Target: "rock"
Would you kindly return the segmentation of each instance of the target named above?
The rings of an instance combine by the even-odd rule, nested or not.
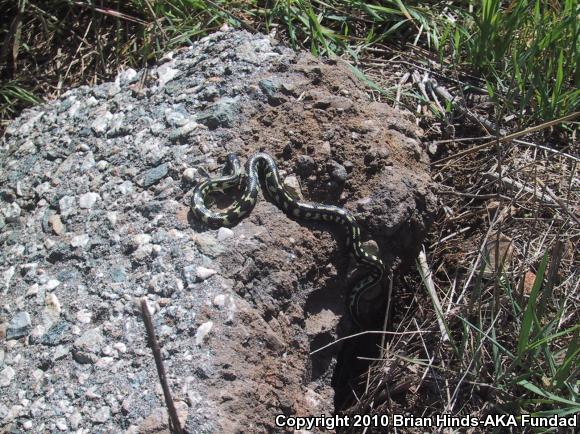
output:
[[[208,321],[204,323],[200,325],[200,326],[196,332],[195,339],[195,344],[199,346],[200,345],[201,345],[208,336],[210,332],[213,327],[213,323],[212,321]]]
[[[166,164],[162,164],[158,166],[148,170],[141,175],[137,181],[137,184],[145,188],[147,188],[157,183],[162,179],[168,174],[169,166]]]
[[[92,192],[87,192],[89,193],[82,194],[79,198],[79,207],[85,209],[90,209],[95,205],[96,201],[100,199],[100,195],[96,193]]]
[[[232,126],[239,110],[239,98],[224,97],[217,102],[208,109],[197,116],[197,121],[205,125],[211,129],[215,129],[219,127],[228,127]]]
[[[76,315],[76,319],[82,324],[88,324],[91,322],[92,316],[92,312],[89,311],[85,309],[82,309],[78,311]]]
[[[1,371],[0,372],[0,387],[4,387],[9,386],[13,378],[15,377],[16,373],[12,367],[8,366]]]
[[[19,312],[13,317],[8,326],[6,334],[6,339],[9,340],[14,339],[18,339],[27,336],[30,332],[32,327],[30,315],[26,312]]]
[[[79,247],[83,248],[84,247],[88,244],[89,240],[89,235],[87,234],[81,234],[73,237],[71,239],[70,243],[72,247]]]
[[[78,363],[85,364],[92,364],[97,362],[98,358],[96,354],[100,352],[102,344],[104,343],[104,339],[99,329],[95,328],[87,331],[74,341],[73,350],[73,357]]]
[[[111,415],[111,411],[110,407],[106,406],[104,406],[100,408],[91,416],[91,420],[96,423],[101,423],[101,424],[106,422],[110,419]]]
[[[182,175],[183,180],[189,183],[193,182],[195,179],[198,172],[197,171],[195,168],[189,168],[185,169]]]
[[[141,434],[160,434],[169,432],[169,420],[167,411],[165,407],[157,407],[150,412],[152,413],[144,419],[139,426],[137,431]],[[186,426],[185,425],[188,413],[188,407],[186,403],[182,401],[176,401],[174,403],[177,415],[182,427]]]
[[[212,35],[177,52],[159,70],[139,71],[108,84],[68,90],[62,98],[26,110],[9,125],[0,143],[0,337],[17,313],[26,310],[33,319],[23,339],[0,340],[0,372],[9,366],[17,373],[8,386],[0,388],[0,429],[17,432],[136,432],[168,427],[165,413],[159,426],[146,426],[156,405],[162,408],[162,397],[140,313],[134,301],[147,297],[172,388],[191,403],[188,432],[278,432],[274,422],[277,413],[332,414],[334,396],[348,396],[347,382],[332,384],[335,366],[351,367],[350,360],[339,360],[339,345],[326,348],[322,359],[313,359],[315,378],[311,383],[321,398],[315,404],[307,395],[311,343],[332,342],[350,331],[338,326],[348,292],[344,237],[339,227],[325,221],[310,223],[288,217],[260,193],[255,209],[231,229],[214,230],[196,219],[190,209],[191,189],[204,170],[210,177],[222,176],[222,163],[229,153],[237,153],[243,162],[260,150],[274,156],[287,188],[299,195],[300,183],[309,201],[334,204],[353,210],[361,224],[361,239],[376,239],[387,266],[413,262],[428,224],[434,201],[429,192],[428,162],[416,160],[419,131],[413,121],[384,104],[373,102],[342,63],[326,63],[274,43],[263,35],[231,31]],[[235,187],[209,196],[211,209],[226,209],[241,196]],[[379,314],[369,296],[362,307],[369,318]],[[367,152],[375,152],[371,167],[364,165]],[[349,184],[336,194],[327,188],[342,185]],[[332,312],[327,320],[319,319],[319,312]],[[50,294],[58,295],[58,303],[46,296]],[[11,411],[13,422],[2,419]]]
[[[53,233],[57,235],[62,235],[65,231],[64,226],[58,214],[53,214],[48,218],[48,222]]]
[[[70,326],[68,322],[64,321],[59,321],[50,327],[46,332],[41,338],[41,343],[45,345],[51,346],[55,346],[71,340],[70,333]]]
[[[304,200],[301,189],[299,181],[297,177],[292,175],[288,175],[290,176],[285,177],[283,183],[285,189],[289,192],[291,196],[299,200]]]
[[[329,166],[329,171],[332,179],[339,184],[343,184],[348,178],[348,173],[345,167],[333,160],[331,160]]]
[[[69,417],[69,422],[71,429],[77,429],[79,426],[82,420],[82,416],[79,412],[75,410]]]
[[[234,231],[230,229],[225,227],[221,227],[218,231],[217,237],[218,241],[222,242],[234,236]]]
[[[54,293],[48,293],[45,297],[45,306],[44,313],[45,325],[49,325],[57,321],[60,316],[61,312],[61,305],[59,300]]]
[[[196,274],[198,281],[203,281],[216,274],[217,272],[216,270],[200,266],[199,265],[196,269]]]
[[[316,164],[313,158],[307,155],[300,155],[297,160],[296,171],[297,173],[304,177],[308,177],[313,173],[316,168]]]

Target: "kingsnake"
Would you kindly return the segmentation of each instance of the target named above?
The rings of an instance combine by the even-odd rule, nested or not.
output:
[[[244,174],[242,174],[239,157],[229,153],[223,176],[204,180],[196,185],[193,192],[191,207],[196,218],[213,228],[232,226],[249,214],[256,204],[261,176],[264,181],[268,194],[278,207],[291,217],[306,220],[318,220],[334,222],[344,227],[347,233],[346,245],[358,263],[368,269],[368,273],[354,284],[349,295],[349,311],[354,322],[361,328],[359,305],[361,295],[370,288],[381,281],[384,271],[383,261],[376,255],[367,251],[362,245],[360,228],[355,218],[349,211],[335,206],[298,201],[288,193],[282,184],[276,163],[272,157],[265,153],[257,153],[247,160]],[[205,201],[208,194],[214,191],[220,191],[239,186],[242,178],[246,178],[244,189],[240,199],[221,212],[214,212],[207,208]]]

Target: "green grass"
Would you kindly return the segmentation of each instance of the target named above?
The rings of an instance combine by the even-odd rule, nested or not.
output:
[[[451,340],[448,347],[453,353],[447,362],[462,368],[457,371],[465,370],[464,382],[473,381],[486,384],[495,391],[494,410],[501,413],[518,415],[527,414],[538,416],[554,415],[565,416],[580,412],[580,403],[578,399],[578,381],[580,353],[580,323],[566,328],[559,325],[567,312],[565,301],[554,296],[546,289],[551,284],[545,274],[549,256],[546,252],[538,267],[533,285],[528,297],[522,297],[514,291],[508,276],[500,276],[497,295],[487,291],[481,278],[477,279],[470,302],[475,309],[470,313],[463,312],[458,317],[463,327],[452,327],[433,303],[437,317],[443,322]]]
[[[90,77],[110,78],[122,65],[141,67],[167,50],[190,43],[199,37],[217,29],[225,22],[238,27],[245,23],[266,33],[275,28],[291,46],[308,48],[314,55],[331,55],[347,52],[356,59],[362,48],[380,43],[403,42],[422,45],[435,52],[448,70],[469,70],[484,78],[495,105],[495,118],[514,113],[521,127],[544,119],[554,119],[579,109],[580,95],[578,5],[574,0],[544,1],[516,0],[509,2],[486,0],[479,2],[454,1],[450,2],[389,0],[383,1],[337,0],[272,0],[266,1],[182,0],[154,1],[147,0],[103,1],[92,7],[89,2],[74,2],[69,0],[31,1],[0,0],[0,5],[5,15],[2,25],[3,46],[0,65],[6,65],[13,61],[15,70],[30,68],[29,63],[50,52],[46,63],[57,57],[56,47],[71,50],[58,65],[47,65],[54,74],[47,74],[55,80],[79,83]],[[35,94],[35,85],[22,77],[5,75],[6,80],[19,79],[22,91]],[[41,71],[42,65],[35,64],[36,71]],[[62,65],[73,65],[67,71]],[[5,109],[6,115],[16,110]]]

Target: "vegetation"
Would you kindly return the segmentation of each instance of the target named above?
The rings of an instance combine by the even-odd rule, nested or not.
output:
[[[405,408],[413,413],[466,413],[571,414],[580,411],[578,384],[580,341],[578,286],[578,154],[574,119],[580,100],[578,3],[573,0],[387,1],[333,0],[132,0],[128,1],[0,0],[2,43],[0,54],[0,115],[4,124],[24,107],[84,82],[90,84],[113,77],[121,66],[144,67],[169,49],[187,44],[225,24],[271,33],[296,48],[307,48],[316,56],[342,56],[352,63],[355,74],[368,84],[374,97],[413,109],[426,131],[426,143],[434,157],[433,174],[441,186],[443,208],[430,239],[429,260],[420,266],[420,279],[407,278],[409,308],[390,320],[418,334],[402,334],[388,344],[359,406],[380,413],[392,408],[392,402],[372,406],[383,388],[396,386],[397,380],[416,373],[415,394],[428,397]],[[502,246],[504,236],[513,252],[501,264],[493,263],[488,245]],[[424,84],[434,77],[457,98],[445,99],[431,80],[431,89]],[[504,132],[524,131],[508,141],[500,138]],[[414,293],[423,284],[430,291]],[[436,391],[422,386],[432,382]],[[525,129],[548,121],[537,129]]]

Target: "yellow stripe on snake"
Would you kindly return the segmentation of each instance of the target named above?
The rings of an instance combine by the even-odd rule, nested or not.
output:
[[[255,206],[260,185],[260,176],[263,180],[269,196],[281,210],[291,217],[303,220],[313,220],[333,222],[345,228],[346,232],[346,245],[358,263],[368,269],[368,273],[355,282],[349,294],[349,311],[354,322],[362,329],[359,308],[359,302],[363,293],[381,281],[384,273],[384,265],[380,257],[367,251],[362,245],[360,228],[355,218],[349,211],[335,206],[299,201],[290,195],[281,182],[276,163],[272,157],[265,153],[257,153],[248,160],[245,167],[245,173],[242,173],[239,159],[234,153],[228,156],[223,176],[204,180],[194,187],[191,207],[195,217],[213,228],[234,225],[250,213]],[[214,191],[222,191],[239,186],[243,179],[245,179],[244,189],[240,199],[226,209],[219,212],[212,211],[206,207],[206,196]]]

